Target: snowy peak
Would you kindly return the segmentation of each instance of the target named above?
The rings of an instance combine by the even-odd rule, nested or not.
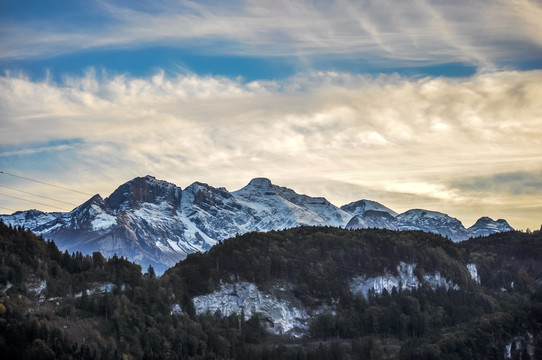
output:
[[[254,216],[256,231],[265,231],[289,228],[302,225],[320,225],[345,226],[351,216],[330,203],[324,197],[312,197],[296,193],[294,190],[272,184],[270,180],[266,178],[255,178],[246,186],[239,190],[232,193],[239,203],[247,207],[249,212]]]
[[[267,178],[260,177],[262,178],[255,178],[251,180],[247,186],[254,188],[266,189],[270,189],[273,185],[271,181]]]
[[[276,186],[272,184],[270,180],[266,178],[254,178],[244,187],[232,193],[235,196],[239,196],[247,200],[256,200],[263,196],[268,196],[277,195],[275,190]]]
[[[459,220],[443,213],[421,209],[413,209],[397,216],[398,226],[400,230],[419,230],[436,233],[448,237],[454,241],[459,241],[468,239],[470,235],[469,231],[465,228]]]
[[[149,203],[158,204],[165,201],[175,207],[179,206],[182,192],[180,188],[173,184],[155,178],[151,176],[147,175],[148,176],[135,178],[122,185],[113,192],[106,200],[107,204],[113,209],[118,210],[124,210],[128,208],[139,208],[144,203]]]
[[[394,217],[398,215],[396,212],[377,202],[364,199],[344,205],[339,208],[353,216],[360,215],[364,214],[365,212],[370,210],[386,212]]]
[[[10,225],[14,227],[21,226],[26,228],[33,229],[37,228],[43,225],[56,219],[61,213],[46,213],[38,210],[32,209],[33,210],[22,211],[18,211],[10,215],[0,215],[0,220],[2,220],[6,225]]]
[[[441,222],[455,222],[460,220],[453,218],[446,214],[439,212],[421,209],[411,209],[397,216],[401,221],[408,222],[417,222],[421,223],[425,222],[427,223],[436,221]]]
[[[475,236],[487,236],[494,233],[499,232],[506,232],[515,230],[507,223],[507,221],[503,219],[499,219],[496,221],[488,217],[482,217],[473,225],[467,229]]]
[[[111,226],[116,224],[116,217],[111,214],[111,210],[103,198],[98,194],[97,194],[65,216],[61,217],[57,223],[62,225],[63,228],[73,228],[88,231],[97,231],[109,228]]]

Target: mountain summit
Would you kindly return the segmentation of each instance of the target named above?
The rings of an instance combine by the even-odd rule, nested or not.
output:
[[[219,241],[244,233],[277,230],[301,226],[328,226],[353,228],[384,228],[394,230],[421,230],[440,234],[456,241],[466,240],[470,237],[513,230],[504,220],[494,221],[488,218],[482,218],[467,230],[460,221],[445,214],[427,210],[417,209],[399,214],[379,203],[369,200],[360,200],[338,208],[323,197],[313,197],[297,193],[291,189],[275,185],[268,178],[255,178],[238,191],[230,192],[224,188],[216,188],[204,183],[195,182],[183,190],[171,183],[148,176],[134,178],[120,186],[106,199],[97,194],[70,212],[45,213],[33,210],[0,216],[3,223],[27,228],[47,239],[54,240],[59,249],[90,254],[98,250],[106,256],[123,256],[142,265],[144,270],[151,264],[159,275],[190,253],[207,251]]]

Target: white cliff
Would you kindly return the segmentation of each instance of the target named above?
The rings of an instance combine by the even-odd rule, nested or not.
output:
[[[368,277],[364,275],[353,278],[350,284],[350,289],[353,294],[362,294],[366,299],[370,291],[374,291],[375,294],[381,295],[384,289],[391,293],[394,286],[397,290],[408,291],[416,289],[424,283],[428,285],[433,289],[440,287],[447,289],[459,290],[459,286],[441,276],[440,271],[433,274],[428,274],[424,275],[422,281],[414,274],[415,264],[408,264],[401,261],[397,268],[398,275],[393,275],[387,272],[382,275],[374,277]]]
[[[222,284],[219,290],[212,293],[194,298],[193,303],[197,313],[202,314],[208,312],[214,313],[219,310],[222,316],[228,316],[235,313],[239,315],[244,312],[245,319],[251,318],[254,314],[259,313],[263,314],[270,323],[270,330],[277,334],[284,334],[288,333],[293,336],[299,335],[299,331],[303,332],[308,329],[307,322],[310,316],[305,309],[294,305],[288,301],[279,299],[273,295],[261,292],[255,284],[247,282],[238,282],[233,284]]]
[[[472,263],[466,265],[472,279],[475,281],[479,284],[481,284],[481,280],[477,269],[476,264]]]

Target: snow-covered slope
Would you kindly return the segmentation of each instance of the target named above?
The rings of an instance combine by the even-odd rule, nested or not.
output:
[[[265,231],[289,228],[304,225],[320,225],[343,226],[347,223],[351,216],[334,205],[328,202],[325,198],[319,197],[310,197],[306,195],[300,195],[290,189],[273,185],[269,179],[263,178],[255,178],[248,185],[241,189],[232,193],[239,203],[247,207],[255,222],[254,226],[256,231]]]
[[[367,210],[362,214],[356,215],[347,223],[346,228],[349,229],[355,229],[376,228],[394,230],[398,230],[398,226],[396,223],[396,218],[388,213],[388,212],[372,210]]]
[[[502,219],[499,219],[496,221],[488,217],[480,217],[474,225],[468,228],[469,232],[470,232],[475,236],[487,236],[494,233],[503,232],[513,231],[514,229],[508,224],[506,220]]]
[[[369,200],[361,200],[338,208],[324,198],[297,194],[294,190],[272,184],[269,179],[255,178],[240,190],[230,193],[224,188],[216,188],[197,181],[183,190],[175,185],[149,176],[135,178],[122,185],[107,198],[96,195],[70,212],[64,213],[45,213],[35,210],[20,212],[9,215],[1,215],[0,219],[8,225],[25,227],[46,238],[54,240],[61,250],[78,251],[88,254],[98,250],[106,256],[123,256],[142,265],[144,271],[151,264],[158,275],[190,253],[205,251],[221,240],[248,232],[277,230],[305,225],[320,225],[353,228],[384,228],[394,230],[420,230],[438,233],[456,241],[468,239],[472,235],[482,235],[511,229],[504,220],[494,221],[481,219],[467,231],[460,221],[445,214],[424,210],[411,210],[399,215],[383,205]]]
[[[454,218],[442,213],[420,209],[413,209],[401,214],[396,217],[397,223],[399,230],[419,230],[436,233],[450,238],[455,241],[467,240],[471,235],[458,219]]]
[[[33,210],[21,211],[16,212],[11,215],[0,215],[0,219],[5,223],[16,227],[21,226],[32,229],[40,226],[56,219],[62,213],[48,213],[42,212],[38,210],[32,209]]]

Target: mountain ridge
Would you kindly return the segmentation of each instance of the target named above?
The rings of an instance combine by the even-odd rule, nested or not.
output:
[[[55,241],[60,249],[88,254],[98,251],[109,257],[115,255],[124,256],[146,268],[151,264],[159,275],[192,252],[205,252],[221,240],[249,232],[264,232],[303,226],[323,226],[344,227],[353,229],[373,227],[394,230],[419,230],[436,233],[456,241],[466,240],[470,237],[514,230],[504,219],[495,221],[484,216],[467,230],[459,220],[442,213],[421,209],[414,209],[398,214],[380,203],[370,200],[360,200],[338,207],[323,197],[311,197],[274,184],[268,178],[253,178],[244,188],[231,192],[223,187],[217,188],[201,182],[194,182],[183,190],[172,183],[148,175],[135,178],[121,185],[105,199],[98,193],[70,212],[62,213],[46,213],[35,210],[30,210],[9,215],[0,215],[0,219],[8,225],[25,227],[44,237]]]

